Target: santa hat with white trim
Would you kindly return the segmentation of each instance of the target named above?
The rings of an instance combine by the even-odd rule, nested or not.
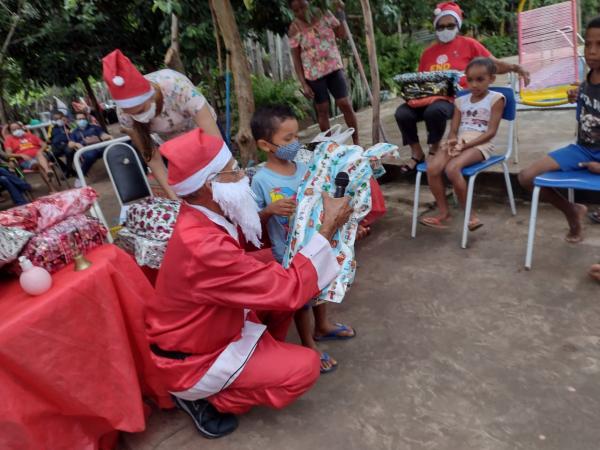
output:
[[[161,145],[159,151],[168,161],[168,183],[178,196],[186,196],[200,189],[211,175],[217,174],[225,167],[232,157],[231,152],[223,140],[219,137],[208,135],[202,129],[198,128],[172,139]]]
[[[154,95],[154,90],[151,84],[137,69],[129,59],[118,48],[103,58],[103,77],[107,85],[113,99],[117,105],[122,108],[131,108],[142,104]]]
[[[433,23],[435,27],[440,19],[445,16],[451,16],[455,18],[458,24],[458,28],[461,28],[463,19],[463,12],[458,4],[452,1],[448,2],[439,3],[434,11],[434,21]]]

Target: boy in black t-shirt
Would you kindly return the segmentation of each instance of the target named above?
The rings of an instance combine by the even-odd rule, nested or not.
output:
[[[519,183],[525,188],[532,191],[534,178],[543,173],[553,171],[562,171],[587,170],[591,172],[600,174],[600,17],[596,17],[589,22],[586,28],[584,54],[586,62],[590,69],[586,80],[580,85],[577,95],[578,110],[580,110],[577,142],[552,152],[519,173]],[[548,188],[541,188],[540,199],[550,202],[564,213],[569,225],[569,231],[565,238],[566,242],[575,243],[582,241],[582,222],[587,212],[587,207],[581,204],[571,203],[556,190]]]

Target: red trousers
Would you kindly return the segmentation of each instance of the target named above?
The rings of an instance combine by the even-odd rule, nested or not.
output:
[[[250,410],[254,406],[267,406],[275,408],[282,408],[293,402],[311,388],[320,375],[320,359],[318,353],[310,349],[296,345],[283,342],[294,312],[259,312],[256,316],[268,326],[250,359],[236,380],[226,389],[208,398],[211,403],[221,412],[226,413],[241,414]]]

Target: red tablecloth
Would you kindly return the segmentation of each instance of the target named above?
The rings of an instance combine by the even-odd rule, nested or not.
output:
[[[114,444],[118,430],[133,432],[143,431],[145,424],[145,414],[142,393],[154,398],[161,407],[171,406],[168,394],[159,383],[150,359],[150,354],[144,333],[143,308],[144,300],[155,294],[151,285],[129,255],[112,245],[105,245],[85,255],[94,265],[85,271],[74,273],[72,264],[53,275],[53,287],[41,297],[31,297],[22,291],[17,281],[0,280],[0,449],[86,449],[109,448]]]

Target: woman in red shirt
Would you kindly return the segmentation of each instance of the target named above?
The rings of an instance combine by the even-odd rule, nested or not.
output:
[[[436,32],[437,41],[424,51],[421,57],[418,72],[444,71],[451,70],[464,71],[471,60],[477,57],[489,57],[495,62],[498,74],[513,72],[524,78],[526,85],[529,80],[529,73],[517,64],[510,64],[494,58],[489,51],[480,43],[474,39],[458,35],[463,19],[463,12],[455,2],[445,2],[437,5],[433,22]],[[411,107],[406,103],[401,105],[395,112],[395,117],[403,138],[403,145],[409,145],[412,153],[411,160],[399,169],[405,174],[411,174],[415,172],[416,165],[425,160],[425,155],[418,138],[417,127],[417,122],[421,120],[425,121],[428,134],[427,142],[429,146],[429,154],[433,155],[437,150],[440,142],[445,132],[446,123],[452,116],[455,109],[451,99],[433,99],[429,105],[418,107]],[[466,86],[463,78],[460,85]]]
[[[42,177],[53,193],[54,190],[49,180],[52,174],[48,161],[44,155],[44,151],[47,146],[40,138],[30,132],[26,132],[20,124],[15,122],[9,125],[10,135],[6,136],[4,144],[6,152],[9,156],[18,160],[19,165],[22,169],[39,171]]]

